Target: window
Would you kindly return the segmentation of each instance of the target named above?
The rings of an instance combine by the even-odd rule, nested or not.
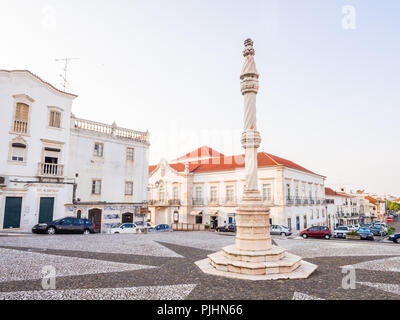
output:
[[[305,214],[303,218],[304,220],[304,229],[308,228],[307,227],[307,217]]]
[[[287,221],[287,225],[289,229],[291,229],[292,223],[291,218],[288,218]]]
[[[52,110],[50,111],[49,120],[49,126],[51,127],[60,128],[61,126],[61,112]]]
[[[217,188],[216,186],[212,186],[210,189],[210,202],[213,203],[217,202]]]
[[[104,145],[103,143],[95,143],[94,148],[94,156],[101,157],[103,157],[103,153]]]
[[[125,195],[133,195],[133,182],[126,182],[125,185]]]
[[[165,193],[164,188],[165,187],[161,186],[159,188],[159,201],[162,202],[165,200]]]
[[[73,224],[73,218],[66,218],[60,221],[60,223],[61,221],[63,225],[69,225]]]
[[[262,191],[263,200],[266,201],[271,201],[272,199],[271,184],[263,184]]]
[[[174,186],[173,189],[173,200],[178,200],[179,198],[179,190],[178,186]]]
[[[11,153],[11,160],[13,161],[20,162],[24,162],[25,155],[26,145],[21,143],[14,143],[12,144]]]
[[[14,121],[13,130],[14,132],[23,133],[27,133],[28,131],[28,125],[29,107],[27,104],[21,103],[17,103],[16,106],[15,116]]]
[[[130,147],[127,147],[126,152],[126,160],[130,160],[133,161],[134,159],[135,149]]]
[[[286,185],[287,191],[287,200],[291,200],[291,195],[290,184],[288,184]]]
[[[230,185],[228,186],[226,186],[226,202],[233,202],[234,200],[234,186]]]
[[[195,189],[195,195],[194,204],[202,204],[203,197],[202,192],[202,188],[201,186],[197,186]]]
[[[196,187],[196,197],[197,199],[201,199],[202,197],[202,187],[198,186],[200,187]]]
[[[92,194],[97,194],[97,195],[101,194],[101,180],[93,180],[92,183]]]
[[[196,218],[196,224],[202,224],[203,222],[203,217],[200,215],[198,215],[194,218]]]

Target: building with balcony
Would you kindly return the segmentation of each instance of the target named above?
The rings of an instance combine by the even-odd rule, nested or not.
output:
[[[356,196],[350,193],[343,192],[345,190],[337,191],[327,187],[325,190],[325,195],[326,199],[325,204],[328,215],[328,226],[333,230],[336,226],[341,225],[350,225],[361,224],[366,223],[370,216],[364,211],[364,203]]]
[[[108,224],[131,220],[147,211],[148,147],[148,133],[121,128],[115,124],[109,125],[76,118],[71,112],[72,104],[77,95],[61,91],[30,72],[25,70],[8,71],[0,70],[0,102],[2,107],[0,121],[1,138],[0,153],[0,229],[12,229],[30,231],[33,225],[68,216],[87,217],[95,221],[97,230],[101,231]]]
[[[209,147],[204,146],[172,161],[162,160],[156,165],[149,166],[149,186],[148,191],[150,218],[153,223],[164,223],[177,225],[204,226],[208,225],[212,228],[234,222],[236,211],[244,189],[245,178],[244,163],[244,155],[226,156]],[[288,225],[294,231],[300,231],[312,225],[326,224],[324,181],[325,177],[315,173],[293,162],[261,151],[258,155],[258,168],[259,188],[265,203],[271,209],[271,223],[275,224]]]

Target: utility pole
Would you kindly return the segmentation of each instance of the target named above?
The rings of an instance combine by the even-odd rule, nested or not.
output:
[[[69,63],[70,62],[73,60],[77,60],[80,58],[62,58],[60,59],[55,59],[56,62],[63,61],[65,64],[63,71],[64,71],[64,74],[61,74],[59,75],[63,81],[63,88],[65,92],[68,83],[67,79],[67,75]]]

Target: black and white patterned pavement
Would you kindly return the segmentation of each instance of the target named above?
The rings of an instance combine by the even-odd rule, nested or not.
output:
[[[308,280],[250,281],[223,278],[206,275],[200,271],[194,262],[205,258],[208,254],[234,242],[234,237],[206,232],[175,232],[171,233],[140,235],[58,235],[54,236],[38,235],[19,237],[0,237],[0,300],[43,299],[92,300],[108,299],[129,300],[133,299],[170,300],[190,299],[212,300],[216,299],[231,300],[267,300],[282,299],[286,300],[335,299],[400,299],[400,245],[381,243],[307,239],[285,239],[278,237],[274,239],[277,244],[319,266],[317,270]],[[56,271],[56,290],[42,290],[42,268],[46,266],[53,266]],[[350,267],[355,269],[355,289],[344,289],[341,285],[346,274],[341,271]]]

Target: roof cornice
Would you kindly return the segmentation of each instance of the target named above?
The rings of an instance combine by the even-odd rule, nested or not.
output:
[[[0,74],[2,73],[10,75],[25,75],[44,85],[50,89],[54,92],[68,97],[74,99],[78,97],[78,95],[77,95],[63,91],[57,88],[48,82],[45,81],[35,74],[28,70],[6,70],[0,69]]]

